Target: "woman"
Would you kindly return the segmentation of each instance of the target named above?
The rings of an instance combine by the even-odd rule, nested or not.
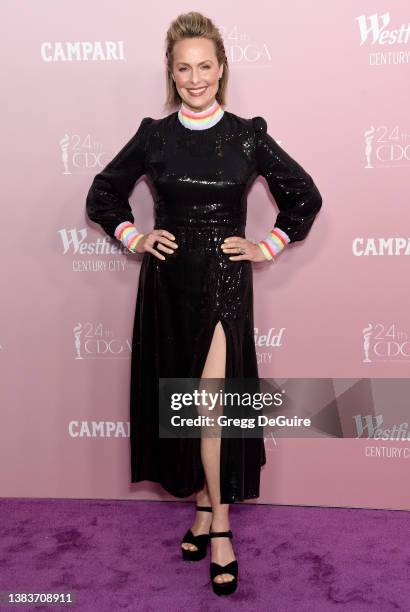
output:
[[[88,194],[86,206],[89,218],[101,225],[108,235],[121,241],[128,251],[144,254],[140,271],[133,337],[131,371],[131,482],[148,480],[160,483],[165,490],[177,497],[186,497],[196,492],[196,519],[181,541],[183,559],[198,560],[205,556],[207,545],[211,541],[211,581],[215,594],[229,594],[237,588],[238,565],[231,543],[232,535],[229,523],[229,504],[259,496],[260,469],[266,462],[263,437],[233,439],[224,437],[164,438],[158,435],[158,378],[257,378],[258,374],[254,335],[252,273],[252,262],[273,261],[286,244],[305,239],[322,204],[321,196],[310,175],[269,136],[263,117],[243,118],[223,109],[228,79],[228,64],[220,33],[211,20],[195,11],[180,16],[169,26],[166,41],[168,108],[178,109],[161,119],[143,118],[137,132],[116,156],[94,179]],[[247,193],[258,174],[264,176],[279,208],[274,228],[257,244],[245,238]],[[149,178],[154,198],[155,228],[146,234],[137,229],[128,199],[137,179],[144,174]]]

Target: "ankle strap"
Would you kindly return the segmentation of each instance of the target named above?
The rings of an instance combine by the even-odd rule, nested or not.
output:
[[[212,512],[212,507],[209,507],[199,506],[197,504],[196,509],[200,511],[205,511]]]
[[[215,532],[211,531],[209,534],[210,537],[228,537],[232,539],[233,535],[231,530],[227,530],[229,531],[219,532]]]

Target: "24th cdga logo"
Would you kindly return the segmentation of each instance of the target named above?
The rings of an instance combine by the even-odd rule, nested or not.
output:
[[[104,327],[102,323],[94,324],[90,322],[83,323],[79,322],[74,325],[72,329],[74,341],[75,357],[76,360],[90,359],[129,359],[132,349],[130,340],[116,337],[114,333],[111,329]]]
[[[410,358],[410,343],[408,339],[408,333],[400,329],[394,324],[387,326],[381,323],[374,324],[369,322],[366,327],[362,330],[363,342],[364,363],[378,362],[383,361],[408,361]]]
[[[90,134],[82,138],[79,134],[70,134],[66,133],[59,141],[63,171],[63,174],[84,173],[96,173],[106,165],[110,161],[110,156],[104,148],[102,144],[93,140]]]
[[[363,133],[364,141],[364,145],[365,169],[372,169],[380,167],[406,167],[410,165],[410,134],[404,129],[400,130],[397,125],[392,128],[383,125],[376,127],[372,125]]]
[[[261,66],[266,65],[270,65],[272,61],[272,56],[268,44],[265,42],[252,40],[250,34],[239,29],[236,24],[231,26],[218,26],[223,38],[225,47],[229,62],[233,65],[241,67],[248,67],[256,65]]]

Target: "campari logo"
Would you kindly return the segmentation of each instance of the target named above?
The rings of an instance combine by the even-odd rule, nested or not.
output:
[[[99,61],[125,61],[124,45],[124,41],[69,41],[59,42],[43,41],[40,46],[40,56],[42,61],[47,63],[54,62],[70,62],[77,61],[86,62],[90,61],[94,62]]]
[[[68,428],[69,436],[75,438],[130,438],[130,422],[116,421],[70,421],[68,424]]]
[[[376,237],[357,237],[353,239],[352,246],[352,251],[354,256],[374,256],[378,257],[389,256],[410,256],[410,238],[403,236],[401,237],[388,237],[384,238]]]

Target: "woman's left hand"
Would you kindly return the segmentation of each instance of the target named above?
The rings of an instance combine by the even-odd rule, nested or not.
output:
[[[229,255],[229,259],[234,261],[247,260],[253,261],[255,262],[268,261],[258,244],[250,241],[245,238],[237,236],[231,236],[224,239],[224,241],[221,246],[221,250],[226,254]],[[239,253],[241,248],[244,252],[243,254]]]

